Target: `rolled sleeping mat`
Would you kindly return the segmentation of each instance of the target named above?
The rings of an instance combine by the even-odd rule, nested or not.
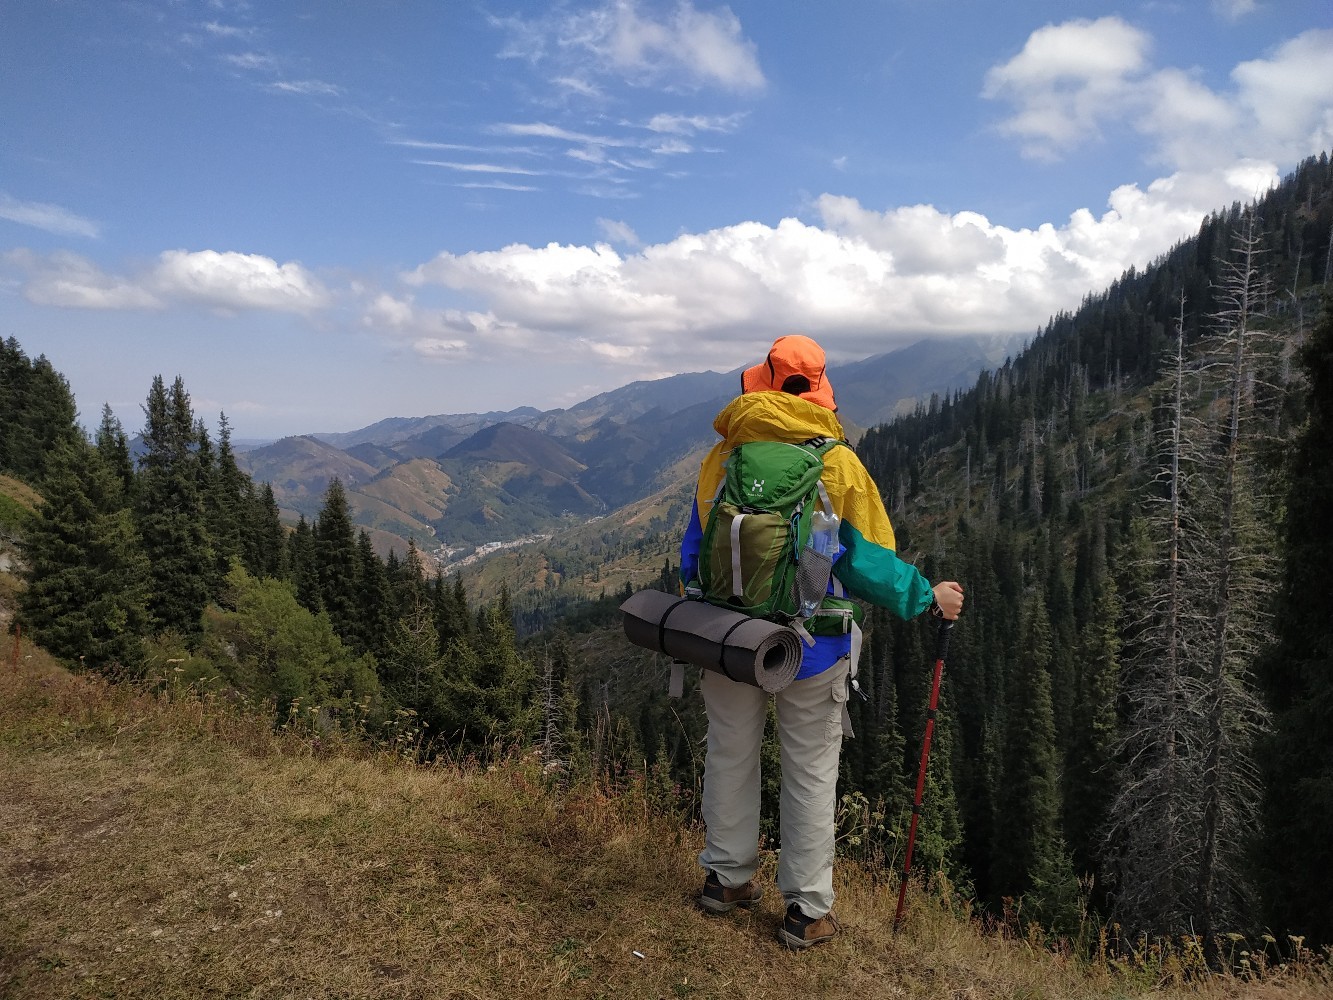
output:
[[[733,680],[757,686],[770,693],[782,690],[796,677],[802,659],[802,642],[792,628],[704,603],[649,589],[634,594],[620,606],[625,634],[632,643],[720,673]]]

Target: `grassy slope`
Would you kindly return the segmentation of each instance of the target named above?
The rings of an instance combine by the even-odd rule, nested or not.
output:
[[[1251,984],[1220,977],[1196,989],[1172,986],[1162,964],[1119,973],[1091,969],[1026,943],[985,932],[915,894],[901,934],[890,932],[897,879],[847,862],[839,865],[840,938],[807,954],[790,954],[772,939],[779,911],[769,856],[762,873],[769,891],[755,913],[710,919],[693,908],[700,832],[652,814],[641,794],[610,796],[588,789],[554,794],[530,758],[493,767],[416,767],[388,754],[312,742],[198,700],[158,698],[69,673],[25,647],[16,668],[8,635],[0,638],[0,886],[0,998],[268,996],[331,997],[859,997],[1080,998],[1206,996],[1302,1000],[1329,996],[1333,985],[1308,967]]]

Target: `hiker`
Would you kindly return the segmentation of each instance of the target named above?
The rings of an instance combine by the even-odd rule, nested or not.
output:
[[[831,939],[840,927],[832,911],[836,792],[846,705],[862,633],[853,622],[844,633],[808,636],[796,680],[774,695],[781,747],[780,850],[776,879],[786,911],[777,937],[790,948],[801,949]],[[699,860],[707,874],[698,905],[715,915],[753,906],[763,894],[756,880],[760,818],[760,753],[767,712],[767,692],[706,669],[700,681],[708,722],[702,809],[707,835]],[[722,438],[704,459],[699,475],[694,506],[681,548],[681,580],[698,577],[704,521],[724,475],[726,458],[734,446],[763,439],[799,444],[822,438],[845,441],[821,347],[805,335],[778,337],[764,361],[742,372],[741,393],[713,421]],[[831,590],[839,589],[909,620],[927,610],[951,620],[961,612],[964,591],[955,581],[931,585],[916,568],[896,556],[894,533],[876,485],[852,448],[844,443],[825,451],[822,481],[840,521]]]

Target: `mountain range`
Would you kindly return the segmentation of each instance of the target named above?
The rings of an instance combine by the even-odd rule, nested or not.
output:
[[[607,514],[660,491],[693,474],[694,463],[683,461],[714,442],[713,417],[739,390],[741,369],[724,373],[709,371],[636,382],[592,397],[570,408],[544,411],[528,406],[506,411],[388,418],[354,431],[296,436],[238,452],[238,463],[257,482],[269,482],[287,519],[316,517],[330,482],[336,477],[345,488],[355,523],[368,531],[378,552],[405,552],[409,538],[432,564],[446,567],[490,549],[541,536]],[[1022,346],[1015,338],[969,337],[919,343],[859,361],[828,366],[842,421],[851,439],[930,398],[973,385],[980,371],[995,368]]]

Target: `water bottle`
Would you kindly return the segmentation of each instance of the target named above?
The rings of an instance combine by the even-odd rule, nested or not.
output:
[[[810,546],[816,551],[826,556],[831,560],[835,559],[838,552],[839,545],[838,536],[840,520],[836,514],[820,509],[815,511],[812,520],[810,538]]]

